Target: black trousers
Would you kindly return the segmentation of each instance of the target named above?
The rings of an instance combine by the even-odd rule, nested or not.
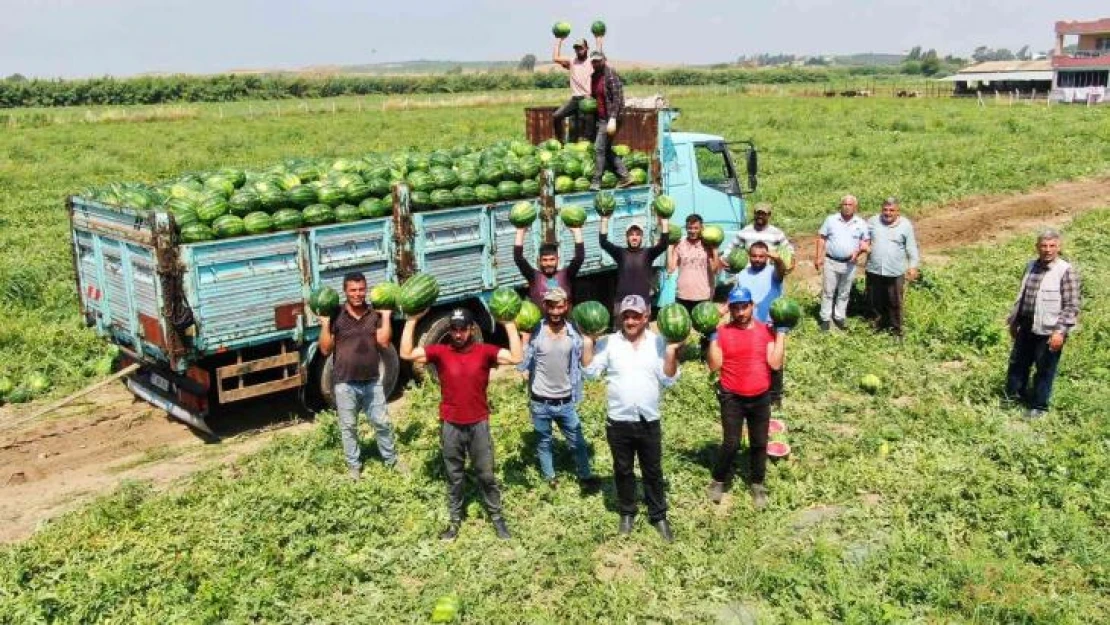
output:
[[[688,313],[692,313],[694,307],[703,302],[709,300],[689,300],[676,297],[675,302],[681,305],[686,309]]]
[[[762,484],[765,480],[770,414],[770,391],[753,397],[742,397],[718,387],[718,397],[720,402],[722,430],[722,445],[711,477],[718,482],[730,482],[734,475],[734,466],[740,443],[744,422],[747,421],[748,429],[751,480],[753,484]]]
[[[584,96],[572,96],[569,100],[556,110],[552,116],[555,139],[565,143],[573,143],[582,138],[590,138],[594,124],[593,115],[579,112],[579,105]],[[565,121],[568,117],[572,118],[569,139],[566,135]]]
[[[648,509],[649,520],[653,523],[666,518],[667,507],[661,463],[662,450],[661,443],[661,425],[659,420],[651,421],[623,422],[608,420],[606,427],[606,436],[613,459],[614,478],[618,501],[618,510],[621,515],[635,515],[637,510],[634,462],[638,458],[643,481],[644,499]]]
[[[448,484],[448,504],[451,521],[461,520],[463,515],[463,497],[465,481],[465,462],[468,454],[481,492],[484,506],[491,520],[500,518],[502,514],[501,494],[494,471],[494,454],[488,419],[474,424],[462,425],[445,422],[441,422],[441,443]]]
[[[897,336],[902,336],[903,314],[904,280],[903,276],[884,276],[867,272],[865,278],[865,295],[877,324],[877,329],[888,329]]]
[[[781,403],[783,395],[784,379],[784,366],[779,369],[772,369],[771,374],[771,387],[769,391],[771,404],[777,407],[781,407]]]
[[[1051,397],[1053,385],[1063,348],[1054,352],[1048,348],[1049,336],[1033,334],[1031,327],[1032,323],[1030,319],[1020,319],[1010,355],[1007,373],[1006,395],[1012,399],[1025,402],[1032,409],[1047,410]],[[1035,367],[1031,389],[1029,384],[1030,370]]]
[[[606,131],[607,119],[598,119],[597,124],[597,129],[594,143],[595,147],[595,169],[592,182],[596,184],[600,182],[603,175],[607,169],[613,172],[622,180],[628,177],[629,171],[622,159],[613,152],[611,138]]]

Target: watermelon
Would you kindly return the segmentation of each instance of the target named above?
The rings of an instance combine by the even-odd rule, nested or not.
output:
[[[462,186],[473,187],[481,182],[477,171],[477,169],[460,169],[458,173],[459,182]]]
[[[572,28],[570,23],[566,21],[559,21],[554,24],[552,28],[552,32],[555,37],[559,39],[565,39],[570,33]]]
[[[172,211],[174,222],[179,230],[184,227],[191,224],[199,223],[199,219],[194,209],[179,209],[181,210]]]
[[[570,177],[565,175],[561,175],[556,178],[554,185],[555,192],[559,194],[572,192],[573,188],[573,179]]]
[[[496,289],[491,297],[489,304],[489,308],[495,319],[501,322],[506,322],[515,319],[521,310],[522,300],[518,293],[513,288],[504,287]]]
[[[335,212],[331,207],[325,204],[315,204],[303,209],[302,214],[303,224],[311,226],[326,224],[335,221]]]
[[[562,143],[557,139],[554,138],[546,140],[543,144],[543,148],[551,152],[559,152],[562,148]]]
[[[498,184],[497,189],[498,199],[505,200],[515,199],[521,197],[521,185],[514,181],[505,180]]]
[[[594,206],[596,211],[599,215],[606,216],[610,215],[615,211],[616,205],[616,200],[612,193],[604,192],[599,192],[594,199]]]
[[[164,208],[169,211],[175,213],[182,211],[190,211],[195,214],[198,202],[193,198],[177,197],[169,196],[164,204]]]
[[[424,210],[432,206],[432,202],[430,193],[425,191],[412,191],[410,195],[410,203],[415,210]]]
[[[492,203],[498,201],[497,191],[493,186],[486,184],[480,184],[474,188],[476,200],[480,203]]]
[[[346,199],[346,193],[342,188],[334,184],[325,184],[317,190],[317,201],[322,205],[337,206],[343,203]]]
[[[591,300],[575,305],[572,312],[572,319],[582,333],[593,336],[601,333],[608,329],[610,324],[610,314],[608,309],[599,302]]]
[[[13,381],[9,378],[5,376],[0,376],[0,399],[3,399],[13,392],[15,388]]]
[[[429,162],[432,167],[449,168],[453,166],[454,162],[453,157],[447,151],[441,150],[436,150],[429,157]]]
[[[376,218],[389,216],[392,212],[392,205],[384,199],[371,198],[367,198],[360,203],[359,208],[359,213],[362,218]]]
[[[231,214],[244,217],[251,213],[261,210],[262,204],[260,196],[254,191],[250,189],[240,189],[231,195],[228,201],[229,211]],[[316,194],[313,193],[313,199]]]
[[[446,189],[436,189],[430,193],[429,197],[432,204],[437,207],[449,207],[455,205],[456,202],[455,197],[451,191]]]
[[[229,213],[229,205],[227,200],[221,196],[209,195],[198,205],[196,213],[199,220],[206,224],[211,224],[217,219]]]
[[[494,164],[495,165],[487,165],[481,168],[478,173],[480,181],[487,184],[494,185],[500,182],[504,176],[505,172],[502,166]]]
[[[370,194],[374,196],[385,196],[391,194],[391,186],[389,180],[386,178],[371,178],[367,184],[370,190]]]
[[[514,160],[506,160],[504,163],[504,179],[518,182],[524,179],[525,176],[519,162]]]
[[[677,357],[680,362],[688,362],[702,359],[703,352],[701,343],[703,336],[697,332],[691,332],[687,339],[683,343],[680,347],[677,353]]]
[[[285,190],[278,186],[273,184],[266,184],[255,188],[254,190],[258,195],[262,208],[269,211],[273,211],[282,207],[286,201],[285,194]]]
[[[576,228],[580,227],[586,222],[587,216],[585,209],[577,205],[567,205],[561,209],[559,215],[565,225],[570,228]]]
[[[600,38],[606,34],[606,24],[600,20],[595,20],[591,25],[591,33]]]
[[[788,270],[793,261],[793,253],[792,248],[788,245],[785,244],[777,246],[776,251],[782,261]]]
[[[343,187],[346,195],[346,201],[355,205],[371,195],[371,188],[360,179]]]
[[[521,192],[523,197],[536,197],[540,195],[540,184],[535,180],[530,179],[522,181],[521,185]]]
[[[574,180],[573,187],[576,192],[584,192],[589,190],[591,183],[589,179],[585,177],[579,177]]]
[[[683,238],[684,234],[682,227],[676,224],[669,224],[668,231],[669,236],[668,241],[669,245],[675,245]]]
[[[263,211],[257,211],[249,214],[243,218],[243,225],[246,233],[252,235],[265,233],[271,231],[274,226],[273,218],[267,213]]]
[[[685,341],[690,333],[692,324],[690,315],[682,304],[674,303],[663,307],[658,314],[657,323],[660,332],[670,343]]]
[[[349,222],[356,221],[362,218],[362,216],[358,207],[348,204],[342,204],[334,209],[335,220],[338,222]]]
[[[569,177],[574,178],[582,177],[583,167],[581,160],[574,158],[563,159],[562,173]]]
[[[789,456],[791,452],[790,445],[784,442],[777,441],[767,443],[767,456],[773,458],[784,458]]]
[[[475,204],[477,198],[473,188],[466,186],[459,186],[451,191],[455,204],[465,206]]]
[[[596,113],[598,109],[598,104],[595,98],[589,97],[584,97],[579,102],[578,107],[580,112],[589,114]]]
[[[542,316],[542,310],[529,299],[524,299],[521,303],[521,307],[515,319],[515,323],[520,330],[526,332],[530,332],[539,322]]]
[[[539,173],[541,168],[539,162],[535,157],[530,156],[522,159],[520,163],[520,169],[523,179],[534,179]]]
[[[180,240],[184,243],[192,243],[206,241],[210,241],[216,237],[210,227],[205,224],[197,222],[182,227],[180,233]]]
[[[720,312],[716,303],[710,301],[706,301],[698,304],[694,307],[690,314],[692,325],[697,332],[704,334],[708,334],[714,332],[720,322]]]
[[[274,181],[283,191],[287,191],[301,184],[301,181],[299,176],[290,172],[280,172],[277,176],[276,174]]]
[[[273,215],[273,226],[275,230],[294,230],[303,226],[303,217],[301,211],[293,208],[287,208],[276,211]]]
[[[725,259],[729,272],[734,273],[738,273],[742,271],[747,267],[749,260],[749,255],[747,250],[739,246],[735,246]]]
[[[652,206],[656,214],[661,217],[668,218],[672,216],[675,210],[675,202],[670,196],[664,195],[657,195],[653,201]]]
[[[601,180],[601,188],[614,188],[618,182],[618,178],[613,172],[609,171],[605,171],[602,175]]]
[[[769,419],[769,428],[768,430],[770,435],[784,434],[787,430],[786,426],[784,422],[778,419]]]
[[[648,183],[648,174],[643,168],[632,168],[629,172],[629,176],[634,185],[643,185]]]
[[[375,285],[370,289],[369,298],[370,303],[375,309],[382,310],[392,310],[396,308],[398,296],[400,295],[401,289],[400,285],[393,282],[383,282]]]
[[[225,198],[230,196],[235,190],[235,185],[230,179],[217,175],[213,175],[205,179],[204,184],[205,189],[217,192]]]
[[[865,391],[870,394],[874,394],[878,392],[882,389],[882,381],[876,374],[866,374],[860,378],[859,385]]]
[[[628,156],[631,152],[630,146],[623,144],[620,144],[612,146],[612,150],[615,155],[621,157]]]
[[[435,302],[439,294],[439,285],[435,278],[429,274],[423,274],[417,273],[405,281],[397,298],[398,306],[404,314],[415,314],[427,309]]]
[[[50,380],[43,372],[34,371],[28,375],[24,381],[22,386],[26,388],[32,395],[39,395],[50,389],[51,384]]]
[[[796,326],[801,318],[801,309],[798,303],[790,298],[780,297],[773,302],[770,308],[770,316],[775,327],[792,328]]]
[[[449,190],[459,185],[459,177],[452,169],[437,169],[433,171],[433,178],[435,186],[439,189],[444,189]]]
[[[717,247],[724,241],[724,231],[719,226],[713,225],[705,225],[701,233],[701,237],[704,243],[712,247]]]
[[[455,621],[461,608],[461,604],[457,595],[453,594],[449,594],[438,597],[435,603],[430,619],[431,623],[450,623]]]
[[[243,219],[237,216],[231,214],[222,216],[214,221],[211,226],[213,232],[217,238],[229,238],[243,235],[246,231]]]
[[[203,186],[197,182],[189,180],[172,184],[169,188],[169,194],[171,198],[195,199],[203,190]]]
[[[329,317],[339,309],[341,304],[339,294],[332,288],[328,286],[321,286],[314,290],[310,295],[308,303],[310,310],[318,316]]]
[[[513,205],[508,217],[513,226],[518,227],[526,227],[531,225],[537,218],[538,212],[534,203],[530,201],[521,201]]]

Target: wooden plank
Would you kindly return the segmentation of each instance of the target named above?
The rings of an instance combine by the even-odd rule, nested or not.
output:
[[[239,389],[224,390],[222,386],[218,387],[219,399],[221,403],[227,403],[268,394],[288,389],[300,387],[303,382],[302,375],[299,373],[291,377],[255,385]]]
[[[217,378],[221,381],[228,378],[253,373],[264,370],[290,365],[299,364],[299,355],[296,351],[259,359],[239,364],[226,365],[217,369]]]

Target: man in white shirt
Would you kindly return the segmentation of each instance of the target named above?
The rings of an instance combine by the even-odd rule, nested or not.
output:
[[[586,337],[582,358],[586,376],[590,378],[606,377],[608,413],[606,435],[612,456],[620,517],[619,534],[626,535],[631,533],[637,508],[634,466],[635,458],[639,460],[649,520],[665,541],[672,542],[674,537],[666,515],[667,506],[661,462],[661,447],[660,400],[662,388],[673,386],[679,375],[677,356],[678,343],[667,344],[664,339],[648,329],[648,304],[640,295],[628,295],[619,303],[620,330],[599,340],[596,356],[593,339]]]
[[[563,57],[562,46],[566,38],[556,38],[552,61],[569,71],[571,98],[553,113],[554,137],[561,142],[575,142],[582,138],[591,139],[594,127],[590,120],[583,119],[578,123],[572,123],[570,137],[567,137],[564,122],[567,117],[578,115],[580,100],[591,95],[591,79],[593,67],[589,58],[589,48],[586,38],[579,39],[574,42],[573,47],[575,54],[573,58]],[[595,38],[599,52],[602,50],[603,37],[599,36]]]
[[[867,223],[857,215],[858,201],[854,195],[847,195],[842,198],[839,212],[827,216],[819,230],[814,261],[816,269],[822,273],[822,291],[820,309],[820,329],[828,332],[831,323],[841,330],[845,329],[847,308],[855,274],[857,260],[860,254],[869,251],[870,236]]]
[[[723,250],[719,257],[721,261],[718,268],[724,268],[725,262],[732,250],[738,247],[747,250],[756,242],[762,242],[767,245],[769,250],[780,254],[784,247],[790,252],[790,260],[787,264],[785,273],[791,273],[797,264],[793,254],[794,248],[783,231],[770,223],[772,212],[772,204],[764,202],[755,205],[753,212],[753,221],[740,230],[730,241]]]

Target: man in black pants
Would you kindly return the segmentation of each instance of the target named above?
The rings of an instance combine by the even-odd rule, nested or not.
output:
[[[617,282],[613,308],[615,321],[619,316],[618,304],[628,295],[637,295],[647,302],[651,301],[652,276],[655,271],[653,264],[657,258],[667,250],[669,242],[669,224],[667,218],[658,217],[659,239],[651,248],[644,248],[643,243],[645,234],[643,226],[638,222],[631,223],[626,230],[626,248],[622,248],[611,242],[608,237],[609,216],[601,216],[599,228],[599,246],[612,257],[617,266]]]
[[[782,367],[784,358],[785,330],[774,331],[771,327],[755,320],[753,297],[747,288],[737,285],[729,295],[729,323],[721,327],[711,338],[707,359],[709,370],[720,371],[718,395],[720,401],[723,436],[721,449],[708,490],[709,498],[719,504],[727,483],[732,480],[735,460],[745,419],[748,426],[751,475],[750,490],[755,508],[760,509],[766,505],[765,477],[770,409],[771,372]]]
[[[557,37],[552,58],[553,62],[568,70],[571,93],[571,98],[554,112],[552,116],[554,135],[560,142],[575,142],[582,138],[590,138],[593,124],[587,124],[594,116],[582,114],[577,123],[572,123],[569,140],[566,136],[565,119],[579,114],[579,105],[582,99],[590,95],[591,87],[591,78],[594,68],[589,59],[589,47],[586,39],[580,39],[573,42],[574,58],[563,57],[562,46],[564,39]],[[596,39],[598,50],[602,50],[603,36]]]

